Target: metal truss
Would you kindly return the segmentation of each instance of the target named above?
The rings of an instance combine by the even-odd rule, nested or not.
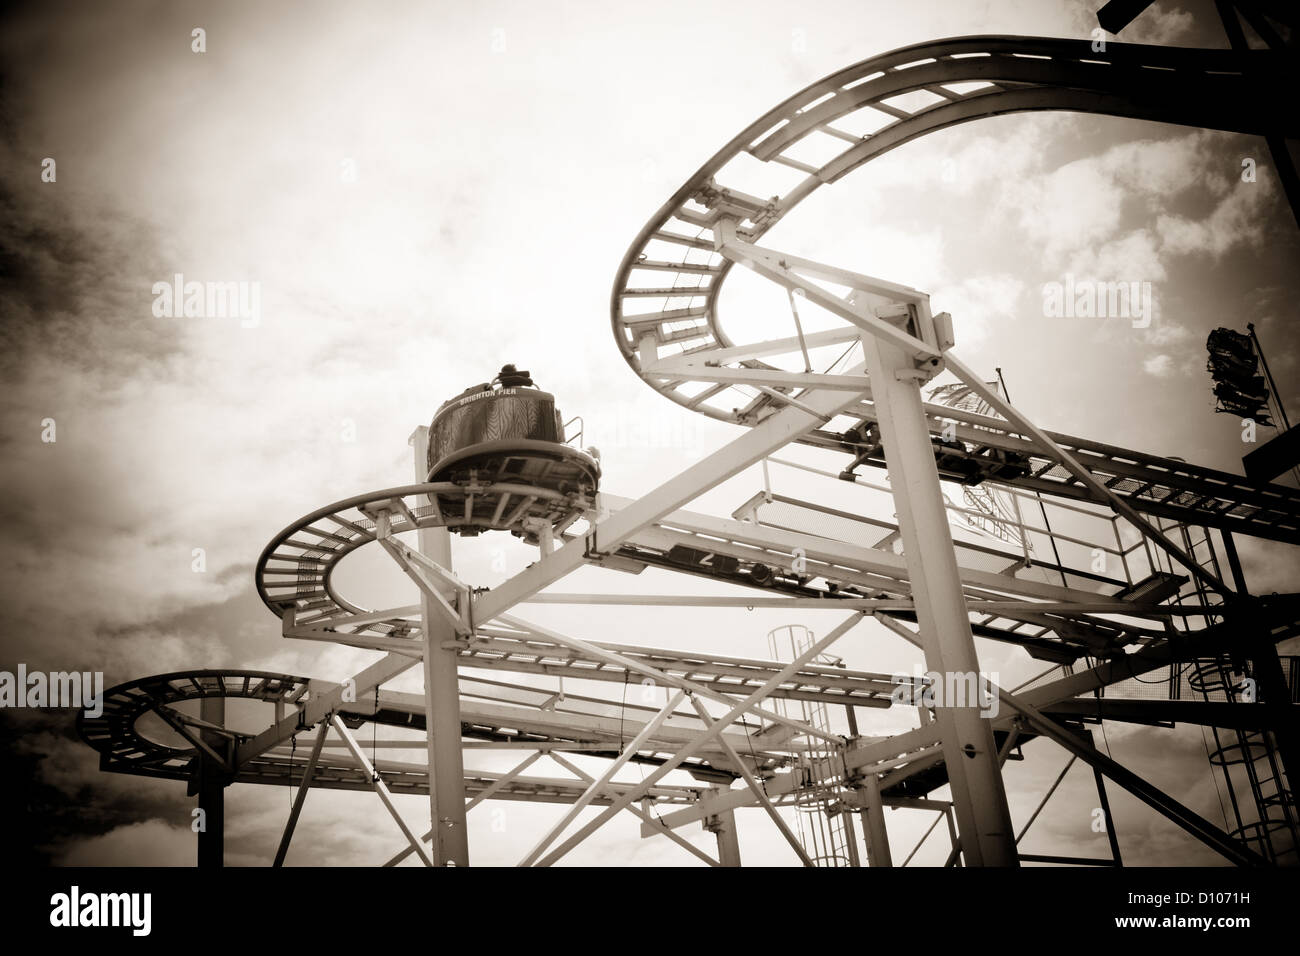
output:
[[[736,810],[760,810],[802,864],[892,865],[885,806],[938,814],[920,844],[946,820],[950,865],[1122,864],[1103,777],[1239,866],[1284,861],[1263,809],[1257,827],[1219,828],[1093,746],[1087,725],[1104,720],[1235,728],[1280,754],[1274,800],[1294,814],[1295,704],[1274,647],[1300,630],[1297,596],[1249,597],[1237,572],[1229,585],[1185,529],[1216,529],[1229,553],[1234,532],[1300,544],[1300,491],[1041,429],[956,358],[952,322],[919,290],[761,245],[764,235],[813,192],[916,137],[983,117],[1035,110],[1072,110],[1269,135],[1296,135],[1298,121],[1258,94],[1262,84],[1293,88],[1295,65],[1281,50],[1195,50],[1024,37],[971,37],[912,46],[845,68],[798,93],[747,127],[678,190],[639,233],[620,266],[610,301],[614,333],[624,359],[649,386],[684,407],[745,427],[735,438],[640,499],[558,492],[487,471],[464,481],[425,482],[424,428],[415,433],[415,483],[356,496],[314,511],[277,534],[256,562],[256,589],[287,637],[377,651],[377,661],[342,683],[251,671],[201,671],[148,678],[111,689],[102,718],[79,717],[79,730],[109,771],[184,780],[218,816],[221,787],[244,782],[297,788],[274,864],[283,865],[310,789],[370,790],[379,797],[403,838],[375,862],[467,865],[466,814],[491,799],[566,806],[519,862],[549,867],[624,811],[640,819],[643,837],[664,837],[706,865],[740,865]],[[541,604],[839,610],[839,624],[776,660],[579,637],[531,621],[523,607]],[[968,700],[915,704],[916,728],[884,737],[858,731],[859,709],[897,708],[896,691],[923,692],[924,680],[837,666],[836,642],[860,639],[867,617],[879,633],[919,648],[931,674],[979,674],[976,636],[1015,645],[1053,666],[1026,686],[992,689],[1002,708],[995,716]],[[1058,746],[1091,767],[1107,822],[1108,858],[1021,855],[1017,844],[1065,778],[1063,770],[1027,823],[1014,827],[1001,780],[1004,763],[1027,755]],[[800,461],[783,463],[892,497],[897,520],[879,519],[764,489],[723,518],[687,509],[694,499],[795,445],[841,462],[838,472]],[[1266,707],[1242,708],[1231,699],[1135,699],[1114,693],[1147,673],[1167,671],[1172,689],[1188,665],[1231,658],[1260,676]],[[506,530],[539,547],[537,561],[495,589],[476,588],[453,571],[449,531]],[[790,305],[793,335],[768,340],[719,321],[719,291],[737,263],[771,283]],[[372,610],[338,592],[333,574],[344,557],[374,542],[418,589],[419,604]],[[649,566],[717,581],[718,594],[569,593],[546,590],[583,566],[636,574]],[[1012,509],[978,516],[1004,533],[972,539],[967,515],[945,499],[940,478],[1006,490]],[[259,702],[270,719],[257,734],[229,730],[218,704],[231,697]],[[808,843],[787,817],[811,809],[838,824],[834,853]],[[921,389],[946,370],[982,405],[927,402]],[[480,750],[523,751],[522,760],[503,774],[463,766]],[[767,200],[746,187],[746,168],[782,172],[788,186]],[[394,795],[428,796],[428,830],[402,819]],[[1047,501],[1100,532],[1050,530]],[[422,695],[383,688],[416,665],[424,672]],[[714,857],[680,834],[697,823],[718,841]],[[833,327],[805,330],[800,301],[832,317]],[[1032,548],[1044,538],[1074,550],[1045,561]],[[1099,571],[1078,559],[1094,549],[1119,562]],[[1031,494],[1044,524],[1032,527],[1019,506]],[[597,775],[573,763],[574,755],[608,761]],[[653,688],[650,698],[628,701],[628,686]],[[885,485],[857,473],[887,467]]]
[[[809,195],[877,157],[923,135],[976,119],[1032,110],[1076,110],[1257,134],[1297,135],[1295,117],[1280,118],[1256,92],[1262,76],[1279,88],[1296,88],[1295,64],[1279,51],[1194,50],[1112,43],[1096,53],[1088,41],[1017,37],[971,37],[915,45],[861,62],[810,85],[752,123],[690,178],[640,231],[619,268],[610,302],[615,336],[625,359],[648,384],[678,404],[722,420],[746,423],[767,414],[782,401],[770,392],[787,393],[810,380],[764,360],[793,355],[804,366],[808,352],[853,341],[854,329],[825,331],[757,342],[734,324],[724,329],[719,317],[719,294],[734,264],[763,265],[744,253]],[[1086,467],[1097,480],[1139,512],[1296,543],[1300,541],[1300,491],[1281,486],[1261,485],[1235,475],[1056,433],[1045,433],[1059,450],[1045,449],[1011,422],[927,404],[929,431],[937,436],[955,424],[957,439],[972,446],[965,455],[986,468],[999,451],[1030,456],[1027,474],[999,479],[1010,484],[1092,501],[1096,497],[1060,459],[1061,450]],[[737,185],[758,164],[790,170],[788,189],[761,200]],[[846,429],[815,429],[799,441],[829,447],[841,447]],[[860,425],[877,421],[868,389],[852,415]],[[730,250],[718,239],[718,228],[725,222],[737,223]],[[808,261],[778,253],[794,273]],[[820,376],[823,387],[847,387],[835,377]],[[822,278],[834,281],[840,271],[821,266]],[[906,109],[890,101],[911,96]]]

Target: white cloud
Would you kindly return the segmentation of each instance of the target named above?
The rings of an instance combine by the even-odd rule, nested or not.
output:
[[[1076,160],[1006,191],[1001,200],[1013,211],[1026,236],[1041,247],[1044,261],[1050,265],[1064,263],[1076,273],[1103,272],[1099,277],[1138,278],[1155,282],[1165,277],[1167,257],[1205,251],[1220,255],[1236,246],[1257,244],[1264,231],[1262,212],[1274,191],[1266,170],[1259,170],[1257,183],[1242,183],[1234,137],[1213,131],[1197,131],[1169,138],[1115,144],[1100,154]],[[1186,198],[1218,198],[1208,217],[1172,211],[1175,200],[1187,207]],[[1125,225],[1140,212],[1155,220],[1155,230]]]
[[[1026,238],[1041,250],[1046,262],[1058,262],[1113,235],[1118,228],[1124,192],[1114,176],[1092,158],[1068,163],[1045,175],[1025,181],[1016,192],[1018,222]]]
[[[1166,271],[1155,236],[1147,230],[1139,229],[1094,246],[1077,249],[1069,259],[1066,270],[1078,277],[1084,277],[1096,281],[1110,281],[1158,283],[1166,278]]]
[[[1020,278],[1005,273],[966,279],[957,285],[938,287],[932,294],[932,307],[935,312],[948,311],[953,315],[954,332],[958,346],[974,347],[980,344],[1000,325],[1006,326],[1015,321],[1026,283]]]
[[[1147,344],[1160,347],[1164,346],[1179,345],[1190,342],[1193,338],[1192,332],[1184,326],[1174,322],[1165,322],[1159,321],[1159,311],[1157,306],[1152,324],[1145,334],[1145,340]],[[1158,305],[1158,298],[1153,302]]]
[[[1276,192],[1265,170],[1259,170],[1256,182],[1248,183],[1238,179],[1205,219],[1197,220],[1174,214],[1160,216],[1155,225],[1162,241],[1162,250],[1171,254],[1208,254],[1217,258],[1238,246],[1258,246],[1266,235],[1266,218],[1263,214]]]
[[[1123,31],[1123,41],[1161,45],[1175,45],[1192,31],[1196,24],[1195,18],[1192,12],[1186,9],[1166,8],[1159,2],[1150,6]]]
[[[130,865],[134,866],[193,867],[196,861],[196,835],[188,829],[172,826],[159,820],[151,820],[118,828],[99,836],[85,839],[69,847],[56,862],[61,866],[89,866],[94,867]]]
[[[1158,378],[1165,378],[1173,374],[1174,367],[1172,358],[1167,354],[1162,353],[1151,357],[1143,362],[1143,370],[1148,374]]]

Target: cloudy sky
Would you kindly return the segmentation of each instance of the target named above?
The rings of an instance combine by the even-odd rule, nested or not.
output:
[[[1095,2],[731,3],[60,3],[11,4],[3,16],[0,160],[3,210],[0,585],[7,610],[0,669],[103,670],[107,682],[196,667],[257,667],[341,680],[374,655],[286,641],[252,589],[252,561],[277,529],[329,501],[410,481],[409,435],[446,398],[515,361],[587,422],[587,442],[601,448],[607,490],[639,496],[736,433],[657,397],[623,364],[609,330],[608,291],[623,252],[660,203],[735,133],[792,92],[845,65],[915,42],[970,33],[1089,37]],[[769,237],[783,248],[923,289],[955,318],[959,356],[986,375],[1001,366],[1016,404],[1046,428],[1239,472],[1240,423],[1214,412],[1203,347],[1209,329],[1255,322],[1290,409],[1296,405],[1299,350],[1286,307],[1297,299],[1297,232],[1259,138],[1102,117],[1047,114],[1002,117],[938,133],[896,150],[807,202]],[[95,755],[72,737],[68,713],[8,713],[4,761],[32,779],[27,839],[36,858],[63,863],[191,863],[194,854],[183,785],[98,774]],[[773,615],[663,610],[645,614],[539,607],[528,614],[579,636],[763,654]],[[307,804],[292,863],[369,863],[388,856],[401,837],[371,795],[316,793]],[[1113,755],[1220,823],[1220,805],[1199,732],[1106,728]],[[1157,316],[1146,330],[1122,320],[1045,318],[1041,290],[1069,275],[1151,283]],[[259,321],[155,315],[153,285],[179,274],[191,280],[258,283]],[[1026,841],[1027,850],[1104,855],[1104,838],[1090,831],[1091,775],[1078,766]],[[266,864],[288,811],[286,793],[241,786],[229,792],[228,861]],[[1122,848],[1133,862],[1216,862],[1216,858],[1123,794],[1112,796]],[[1150,10],[1124,40],[1224,47],[1211,3],[1187,1]],[[470,843],[476,863],[513,863],[558,811],[509,803],[505,830],[474,814]],[[692,863],[666,841],[639,841],[630,817],[572,856],[573,862]],[[1041,741],[1006,773],[1014,819],[1023,822],[1066,758]],[[472,583],[491,585],[535,557],[514,541],[457,543],[456,567]],[[1256,590],[1297,590],[1296,549],[1243,542],[1243,555]],[[912,654],[872,624],[841,649],[851,666],[911,670]],[[742,813],[742,851],[750,862],[794,862],[759,812]],[[725,515],[762,486],[752,470],[713,492],[696,507]],[[346,574],[375,606],[406,593],[360,563]],[[1021,679],[1036,670],[1024,654],[990,645],[984,665]],[[910,846],[930,821],[904,810],[889,816],[897,848]],[[654,592],[702,588],[653,571],[637,586]],[[563,589],[624,587],[586,570]],[[809,493],[799,478],[774,472],[778,490]],[[942,862],[938,836],[917,862]],[[409,798],[402,806],[417,821],[428,802]],[[205,30],[206,52],[191,51],[193,29]],[[44,420],[55,420],[57,441],[41,441]],[[1258,164],[1254,182],[1241,179],[1243,159]]]

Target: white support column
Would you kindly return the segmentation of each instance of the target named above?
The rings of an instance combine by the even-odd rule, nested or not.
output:
[[[434,866],[465,866],[469,865],[459,691],[456,650],[444,645],[455,640],[456,631],[430,595],[422,590],[421,597],[424,649],[423,662],[431,827],[435,834],[432,844]],[[418,550],[448,572],[452,570],[450,535],[446,528],[427,528],[417,532]],[[427,427],[421,426],[412,435],[416,482],[426,480]]]
[[[734,809],[726,809],[706,818],[703,823],[704,829],[714,834],[717,842],[720,866],[725,867],[738,867],[742,866]]]
[[[875,774],[866,774],[863,779],[862,794],[864,805],[860,813],[864,825],[869,867],[892,867],[892,859],[887,831],[884,819],[884,811],[879,784],[879,777]]]
[[[941,674],[979,674],[979,665],[922,400],[917,369],[911,358],[895,344],[866,334],[862,340],[902,536],[907,567],[928,669]],[[967,865],[1018,865],[1013,832],[990,721],[980,717],[978,700],[962,707],[942,706],[935,711]]]

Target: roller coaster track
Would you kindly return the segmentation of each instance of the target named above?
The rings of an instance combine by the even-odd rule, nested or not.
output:
[[[804,598],[861,599],[904,619],[915,619],[905,560],[886,544],[851,543],[800,531],[678,510],[638,532],[612,556],[593,556],[592,562],[631,571],[651,566],[714,578],[769,593]],[[342,559],[377,539],[377,516],[386,513],[392,535],[443,525],[448,513],[429,500],[440,496],[443,484],[424,484],[381,490],[328,505],[287,526],[265,548],[255,570],[258,591],[269,609],[284,620],[285,636],[378,650],[416,653],[420,640],[419,606],[370,611],[341,595],[333,576]],[[978,635],[1020,645],[1037,657],[1067,664],[1085,655],[1107,654],[1160,637],[1174,606],[1126,598],[1124,580],[1084,574],[1074,576],[1083,586],[1064,587],[1042,582],[1015,557],[959,544],[964,588]],[[461,651],[462,665],[573,677],[604,678],[610,672],[584,664],[542,635],[499,622],[481,623]],[[771,673],[754,662],[642,648],[647,664],[726,683],[727,692],[743,691]],[[851,686],[833,679],[838,672],[808,666],[799,675],[800,692],[775,691],[773,696],[846,703],[838,693]],[[888,675],[874,675],[874,690],[852,689],[851,702],[869,706],[889,702]],[[699,565],[675,559],[684,549],[687,554],[719,556],[728,562]],[[803,549],[807,572],[795,579],[786,570],[796,549]],[[626,506],[630,501],[605,494],[605,507]],[[607,645],[621,654],[638,655],[636,649]]]
[[[654,389],[680,405],[724,421],[751,425],[780,405],[781,386],[758,394],[742,392],[730,381],[740,369],[782,371],[760,359],[799,348],[797,339],[786,340],[784,348],[756,348],[740,329],[725,330],[719,315],[719,293],[734,263],[714,251],[720,221],[735,221],[737,237],[753,244],[821,186],[833,183],[880,155],[929,133],[985,117],[1040,110],[1078,111],[1252,134],[1298,135],[1300,123],[1294,113],[1283,117],[1272,108],[1277,96],[1295,96],[1296,71],[1278,51],[1239,52],[1109,43],[1098,53],[1088,41],[983,35],[918,44],[860,62],[810,85],[756,120],[699,169],[646,223],[621,263],[611,295],[612,328],[626,362]],[[1136,511],[1292,543],[1300,543],[1300,491],[1182,462],[1051,432],[1047,433]],[[996,481],[1076,499],[1095,499],[1093,492],[1006,422],[929,404],[927,414],[933,435],[955,422],[957,436],[977,459],[993,448],[1029,456],[1028,474]],[[731,179],[757,163],[791,172],[787,191],[765,199],[739,189]],[[679,356],[714,370],[695,379],[686,371],[656,373],[650,366],[662,358]],[[822,429],[800,438],[806,444],[844,448],[842,435]],[[851,413],[864,423],[876,420],[870,400]],[[813,333],[806,344],[846,340]]]
[[[378,759],[378,747],[423,752],[438,718],[426,697],[380,688],[435,648],[424,640],[436,590],[453,665],[493,676],[459,675],[457,720],[464,746],[532,749],[533,755],[508,774],[464,769],[463,792],[470,806],[489,798],[624,808],[697,855],[664,821],[627,802],[635,798],[674,808],[671,818],[707,821],[726,807],[796,803],[805,788],[842,789],[864,772],[878,778],[880,794],[906,807],[949,781],[945,744],[935,723],[888,737],[841,737],[822,730],[817,747],[840,756],[837,782],[801,779],[795,771],[812,727],[758,706],[764,698],[885,709],[898,678],[801,659],[788,663],[569,638],[506,613],[516,603],[580,603],[591,596],[535,593],[583,562],[634,572],[649,566],[716,578],[773,595],[752,600],[917,620],[907,560],[892,548],[900,525],[870,518],[848,535],[818,536],[802,524],[716,518],[666,506],[653,513],[607,493],[564,495],[511,480],[504,468],[463,481],[413,484],[360,495],[317,509],[284,529],[263,549],[255,570],[257,592],[290,636],[386,653],[345,685],[259,671],[196,671],[146,678],[109,689],[101,716],[78,715],[78,728],[105,770],[195,782],[210,765],[235,782],[333,789],[429,794],[431,763]],[[815,83],[758,119],[701,168],[648,222],[622,262],[612,295],[614,333],[627,363],[653,388],[682,406],[727,422],[758,426],[812,389],[842,387],[855,393],[839,416],[851,428],[790,429],[795,441],[852,453],[855,462],[881,463],[881,447],[867,436],[877,416],[865,378],[799,375],[761,360],[858,339],[859,330],[820,332],[772,343],[725,331],[718,321],[718,293],[734,261],[716,251],[725,233],[754,244],[817,188],[922,135],[982,117],[1037,110],[1072,110],[1256,134],[1296,135],[1300,122],[1275,110],[1278,97],[1295,89],[1293,69],[1274,53],[1176,49],[1039,38],[971,37],[917,45],[864,61]],[[1174,711],[1149,702],[1085,696],[1141,674],[1222,653],[1232,629],[1176,595],[1185,578],[1169,570],[1155,587],[1061,567],[1061,587],[1027,573],[1022,557],[957,541],[959,587],[977,635],[1018,644],[1037,657],[1069,666],[1083,657],[1097,664],[1026,690],[1023,702],[1057,718],[1155,721]],[[1049,432],[1049,439],[1134,509],[1160,518],[1300,543],[1300,493],[1199,466]],[[924,407],[931,435],[947,434],[950,455],[971,460],[985,479],[1070,498],[1104,501],[1031,433],[1004,419],[932,403]],[[518,574],[475,621],[480,593],[398,539],[430,528],[524,531],[528,520],[545,525],[539,575]],[[383,546],[426,593],[425,605],[370,611],[341,594],[333,577],[341,561],[371,542]],[[271,725],[254,735],[209,723],[189,712],[205,698],[245,699],[275,710]],[[562,756],[576,753],[658,767],[641,785],[593,779]],[[730,176],[737,159],[789,171],[792,187],[766,201],[744,191]],[[1272,644],[1300,630],[1295,595],[1260,601],[1260,619]],[[1177,701],[1177,718],[1210,725],[1227,720],[1219,701]],[[997,749],[1036,737],[1016,713],[997,719]],[[715,734],[708,710],[681,705],[686,692],[737,706]],[[372,743],[370,763],[350,732],[366,723],[410,736]],[[565,679],[623,686],[622,701],[564,691]],[[627,701],[627,686],[653,673],[665,704]],[[570,528],[580,519],[594,530],[619,513],[634,513],[624,533],[599,538]],[[573,779],[520,775],[543,753],[573,773]],[[315,751],[306,763],[298,752],[297,735],[320,725]],[[658,776],[679,766],[701,786],[658,784]],[[1258,709],[1235,711],[1229,723],[1256,734]],[[496,679],[503,671],[547,678],[545,687]],[[738,390],[758,372],[777,384],[756,393]],[[1219,835],[1217,847],[1239,862],[1238,836]],[[1176,822],[1183,807],[1144,798]],[[1198,623],[1170,641],[1170,623]],[[822,640],[832,641],[854,624],[851,618]],[[540,862],[558,858],[581,832]],[[742,776],[750,790],[728,788]]]

